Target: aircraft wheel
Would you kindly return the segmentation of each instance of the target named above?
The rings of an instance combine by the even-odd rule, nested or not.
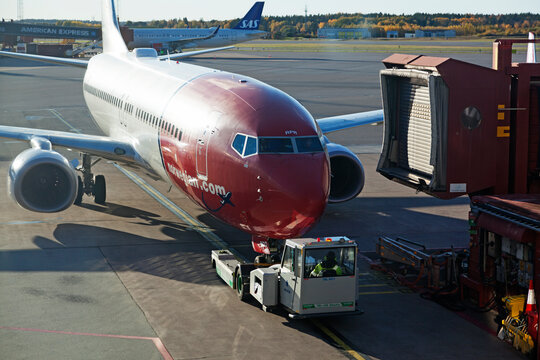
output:
[[[77,176],[78,183],[77,194],[77,195],[74,202],[75,205],[79,205],[82,203],[82,199],[84,194],[83,183],[81,178],[79,177],[81,176]]]
[[[106,186],[105,179],[103,175],[98,175],[95,177],[94,186],[94,194],[95,200],[94,198],[95,203],[100,204],[104,204],[106,200]]]

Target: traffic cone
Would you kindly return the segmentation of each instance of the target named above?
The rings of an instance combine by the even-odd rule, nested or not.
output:
[[[536,302],[534,290],[533,285],[533,280],[530,280],[527,301],[525,311],[525,313],[531,312],[535,312],[537,310],[536,306]]]
[[[538,312],[537,312],[535,296],[533,284],[533,280],[530,280],[529,287],[527,302],[525,312],[527,320],[527,330],[530,335],[536,344],[537,339],[538,329]]]

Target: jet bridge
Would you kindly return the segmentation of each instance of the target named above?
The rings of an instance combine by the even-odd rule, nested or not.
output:
[[[382,61],[387,68],[380,72],[385,123],[383,148],[377,170],[386,177],[439,198],[448,199],[462,195],[523,193],[538,193],[540,189],[540,131],[539,107],[540,95],[540,64],[532,63],[512,64],[512,44],[530,40],[498,40],[494,43],[493,68],[488,68],[449,58],[395,54]]]
[[[540,62],[512,63],[513,44],[539,42],[538,40],[513,39],[495,41],[493,45],[493,66],[488,68],[448,58],[395,54],[382,61],[387,68],[380,73],[385,123],[384,143],[377,170],[386,177],[439,198],[448,199],[463,195],[471,195],[471,211],[469,215],[469,254],[467,270],[459,276],[461,298],[470,297],[480,308],[489,309],[494,301],[501,301],[510,295],[523,296],[526,291],[540,293]],[[531,353],[537,340],[538,326],[537,311],[526,311],[527,332],[511,326],[508,317],[503,324],[506,330],[498,337],[510,341],[524,353]],[[378,247],[380,255],[405,263],[420,264],[423,258],[402,244],[383,238]],[[528,337],[527,347],[515,339]],[[540,347],[536,346],[536,359],[540,360]],[[524,316],[516,316],[517,321],[524,321]],[[506,316],[503,310],[498,315]]]

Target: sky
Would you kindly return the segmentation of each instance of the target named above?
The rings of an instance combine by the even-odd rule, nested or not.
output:
[[[433,13],[469,13],[502,14],[528,12],[540,14],[540,0],[521,0],[516,3],[510,1],[496,0],[448,0],[444,1],[424,0],[409,1],[399,0],[371,1],[351,0],[266,0],[263,16],[303,15],[306,7],[309,14],[325,14],[341,12],[348,13],[369,13],[412,14],[416,12]],[[118,4],[118,13],[121,21],[130,20],[134,21],[160,19],[182,18],[186,17],[190,20],[207,19],[225,20],[243,17],[255,0],[199,0],[195,1],[177,0],[117,0]],[[18,0],[23,2],[23,18],[44,19],[100,20],[100,0]],[[0,17],[7,19],[17,19],[17,0],[0,0]]]

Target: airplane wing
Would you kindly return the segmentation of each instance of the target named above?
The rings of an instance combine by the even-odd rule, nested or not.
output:
[[[35,60],[51,63],[64,65],[68,65],[77,67],[86,68],[88,65],[88,61],[78,59],[74,59],[66,58],[45,56],[32,54],[19,53],[3,51],[0,51],[0,56],[5,56],[22,59]]]
[[[95,156],[114,161],[118,161],[140,166],[146,168],[147,166],[130,143],[112,139],[106,136],[89,135],[66,132],[47,130],[7,126],[0,125],[0,138],[5,138],[23,141],[29,141],[35,137],[45,138],[50,141],[52,145],[82,152]]]
[[[220,24],[208,35],[200,37],[185,38],[181,38],[170,40],[172,39],[168,39],[161,41],[155,41],[158,42],[166,42],[170,44],[175,48],[180,48],[185,44],[195,41],[206,40],[214,37],[217,33],[220,28]]]
[[[365,112],[349,114],[318,119],[316,120],[323,133],[327,133],[367,124],[378,123],[383,121],[383,110],[374,110]]]
[[[192,51],[183,53],[177,53],[168,55],[164,55],[158,56],[159,61],[160,60],[177,60],[202,54],[219,51],[230,49],[234,48],[234,46],[225,46],[227,47],[213,48],[200,50],[196,51]]]

